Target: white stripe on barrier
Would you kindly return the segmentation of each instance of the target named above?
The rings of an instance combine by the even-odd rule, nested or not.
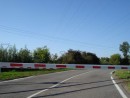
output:
[[[118,65],[97,65],[83,64],[52,64],[38,63],[12,63],[4,62],[0,62],[0,68],[21,68],[36,69],[52,69],[65,68],[80,69],[130,69],[130,66]]]

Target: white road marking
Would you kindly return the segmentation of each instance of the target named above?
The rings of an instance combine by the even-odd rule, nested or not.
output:
[[[71,79],[79,76],[87,73],[91,72],[93,71],[87,71],[89,72],[82,73],[71,77],[64,80],[57,84],[52,86],[47,89],[42,90],[38,92],[27,97],[27,98],[31,98],[43,92],[48,91],[48,90],[57,86],[60,85],[60,84],[65,82]]]
[[[111,79],[113,83],[119,92],[122,97],[123,98],[128,98],[121,89],[117,84],[113,78],[112,75],[111,78]],[[112,71],[111,75],[112,74],[113,73]]]

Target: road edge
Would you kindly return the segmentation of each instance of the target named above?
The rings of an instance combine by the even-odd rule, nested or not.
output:
[[[116,82],[112,76],[112,74],[116,71],[112,71],[111,74],[111,79],[116,88],[122,97],[123,98],[128,98],[126,95]]]

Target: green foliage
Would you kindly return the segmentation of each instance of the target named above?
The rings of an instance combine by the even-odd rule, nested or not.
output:
[[[117,78],[124,79],[129,79],[130,77],[130,70],[117,70],[116,72],[115,70],[115,75],[119,77]]]
[[[112,56],[111,54],[110,61],[109,60],[110,64],[115,65],[119,65],[121,62],[121,58],[120,54],[113,54]]]
[[[128,91],[130,92],[130,70],[119,70],[115,71],[114,75],[120,79],[123,79],[124,80],[123,83]]]
[[[32,62],[32,56],[30,50],[27,49],[27,47],[23,48],[25,49],[22,48],[19,50],[18,55],[18,60],[19,62],[28,63]]]
[[[53,63],[57,63],[58,59],[58,55],[56,54],[52,54],[51,57],[51,61],[49,62]]]
[[[72,49],[68,50],[68,52],[63,54],[62,55],[59,59],[58,58],[59,63],[63,63],[74,64],[99,64],[100,63],[98,58],[95,54],[91,53],[82,52],[77,50],[73,50]]]
[[[17,61],[17,50],[15,46],[16,45],[13,46],[8,48],[8,49],[1,46],[0,47],[0,61],[3,62],[13,62]]]
[[[84,58],[87,60],[87,64],[100,64],[100,60],[99,59],[95,54],[91,53],[87,53],[86,57]]]
[[[44,63],[50,62],[50,54],[49,50],[46,46],[42,48],[38,48],[35,50],[34,50],[33,54],[25,45],[25,48],[22,48],[18,51],[15,46],[15,45],[7,48],[3,48],[5,47],[0,46],[0,62],[18,62],[29,63],[31,62]]]
[[[33,54],[34,56],[34,62],[44,63],[48,63],[50,60],[50,54],[49,49],[45,46],[46,47],[38,48],[36,50],[35,49]]]
[[[129,59],[127,58],[122,58],[121,61],[121,65],[129,65],[130,63],[129,64]]]
[[[103,65],[108,65],[109,63],[109,58],[107,57],[101,57],[100,59],[100,63]]]
[[[124,56],[124,58],[128,58],[128,54],[130,51],[130,46],[128,42],[123,42],[120,46],[120,52],[121,50]]]
[[[100,62],[99,58],[94,54],[92,53],[88,53],[77,50],[71,50],[73,49],[68,50],[68,52],[61,55],[63,56],[59,57],[58,56],[57,54],[50,54],[50,53],[49,49],[45,46],[44,47],[40,47],[36,49],[32,52],[25,46],[25,48],[21,48],[19,51],[15,46],[16,45],[12,46],[7,48],[5,48],[1,46],[0,49],[0,62],[16,62],[29,63],[33,62],[38,63],[61,63],[78,64],[99,64]]]

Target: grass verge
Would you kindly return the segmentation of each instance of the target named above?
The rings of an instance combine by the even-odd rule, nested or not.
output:
[[[0,73],[0,80],[8,80],[20,78],[31,76],[34,76],[38,75],[51,73],[64,71],[71,70],[69,69],[40,69],[42,70],[38,69],[40,70],[26,71],[21,71],[23,72],[14,70],[13,71],[5,72]]]
[[[124,79],[123,84],[129,93],[130,93],[130,70],[118,70],[116,71],[115,71],[114,75],[119,79],[123,79],[123,81]]]

